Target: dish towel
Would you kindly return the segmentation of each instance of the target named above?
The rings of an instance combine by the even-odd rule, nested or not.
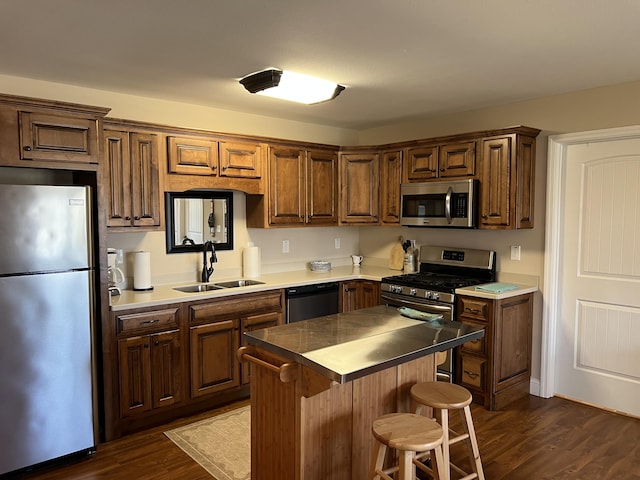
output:
[[[491,283],[487,284],[476,286],[476,290],[478,290],[493,293],[499,293],[513,290],[518,289],[518,285],[503,283]]]
[[[433,314],[420,311],[406,307],[399,307],[397,309],[400,314],[406,317],[418,320],[427,321],[434,321],[442,319],[444,317],[440,314]]]

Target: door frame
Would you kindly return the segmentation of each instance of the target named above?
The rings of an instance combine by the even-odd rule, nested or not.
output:
[[[543,296],[544,300],[541,339],[540,396],[547,398],[554,396],[555,392],[556,332],[561,306],[559,292],[560,279],[558,275],[561,255],[561,241],[564,231],[564,218],[560,214],[564,191],[567,149],[571,145],[607,141],[634,139],[640,139],[640,125],[555,135],[549,137],[548,142],[547,184],[546,201],[545,242]]]

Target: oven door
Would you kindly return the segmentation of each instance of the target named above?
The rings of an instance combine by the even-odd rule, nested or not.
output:
[[[442,315],[444,321],[453,321],[454,317],[454,309],[453,304],[443,303],[420,299],[412,298],[387,292],[381,293],[381,303],[385,305],[396,307],[406,307],[428,313],[438,314]],[[454,382],[454,359],[453,350],[451,349],[446,351],[447,355],[445,361],[437,366],[437,378],[439,381]]]

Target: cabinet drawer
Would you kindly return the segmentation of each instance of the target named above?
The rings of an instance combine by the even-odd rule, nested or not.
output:
[[[116,326],[118,334],[128,334],[141,332],[163,330],[169,328],[178,328],[178,308],[170,308],[161,310],[121,315],[116,315]]]
[[[486,329],[487,325],[485,323],[479,322],[470,321],[464,318],[460,318],[461,323],[469,325],[476,327],[485,328],[485,336],[481,337],[481,338],[464,343],[461,347],[461,351],[477,354],[483,356],[487,356],[487,347],[488,341],[487,337],[488,333]]]
[[[215,301],[204,303],[193,304],[189,306],[189,320],[191,324],[209,322],[213,319],[217,321],[249,314],[271,311],[282,311],[282,298],[281,291],[264,292],[253,294],[247,294],[229,297]]]
[[[462,356],[461,359],[462,366],[461,379],[462,384],[482,389],[484,388],[485,380],[485,366],[486,362],[484,359],[467,356]]]
[[[459,297],[460,305],[459,315],[483,320],[487,321],[489,317],[490,305],[488,301],[482,299],[469,297]]]

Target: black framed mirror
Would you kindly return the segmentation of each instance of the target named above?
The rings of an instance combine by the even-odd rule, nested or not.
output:
[[[166,241],[167,253],[201,252],[206,241],[212,241],[216,250],[233,250],[233,194],[229,191],[192,190],[184,192],[165,192],[166,229]]]

